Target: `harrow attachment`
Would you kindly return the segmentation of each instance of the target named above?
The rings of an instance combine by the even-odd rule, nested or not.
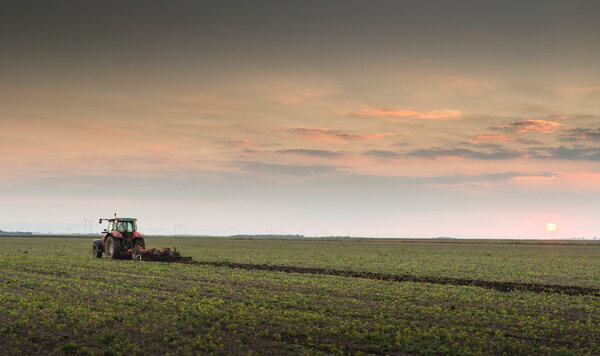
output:
[[[184,257],[180,255],[176,248],[170,249],[171,248],[157,249],[146,249],[135,246],[131,251],[131,256],[133,260],[146,261],[158,261],[171,262],[190,261],[192,257]]]

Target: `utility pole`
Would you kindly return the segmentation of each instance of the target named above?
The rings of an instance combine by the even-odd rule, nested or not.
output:
[[[93,234],[93,220],[91,219],[84,219],[84,229],[83,233],[84,235],[88,233],[87,227],[89,222],[90,235],[91,234]]]

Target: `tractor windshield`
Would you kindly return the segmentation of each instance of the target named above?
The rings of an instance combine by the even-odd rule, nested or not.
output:
[[[132,232],[136,231],[136,226],[135,222],[131,221],[118,221],[116,224],[116,230],[122,233],[125,232]]]

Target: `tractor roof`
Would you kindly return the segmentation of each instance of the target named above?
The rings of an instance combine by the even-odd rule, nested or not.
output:
[[[115,222],[136,222],[137,220],[137,218],[129,218],[115,217],[113,218],[101,218],[100,217],[99,222],[101,225],[103,221]]]

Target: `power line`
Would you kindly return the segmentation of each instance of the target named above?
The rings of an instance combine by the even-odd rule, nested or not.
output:
[[[93,219],[84,219],[84,229],[83,233],[84,235],[88,233],[88,222],[89,224],[89,230],[90,234],[93,234]]]
[[[176,224],[174,225],[175,229],[175,235],[178,235],[178,231],[179,231],[179,235],[183,234],[182,233],[182,224]]]

